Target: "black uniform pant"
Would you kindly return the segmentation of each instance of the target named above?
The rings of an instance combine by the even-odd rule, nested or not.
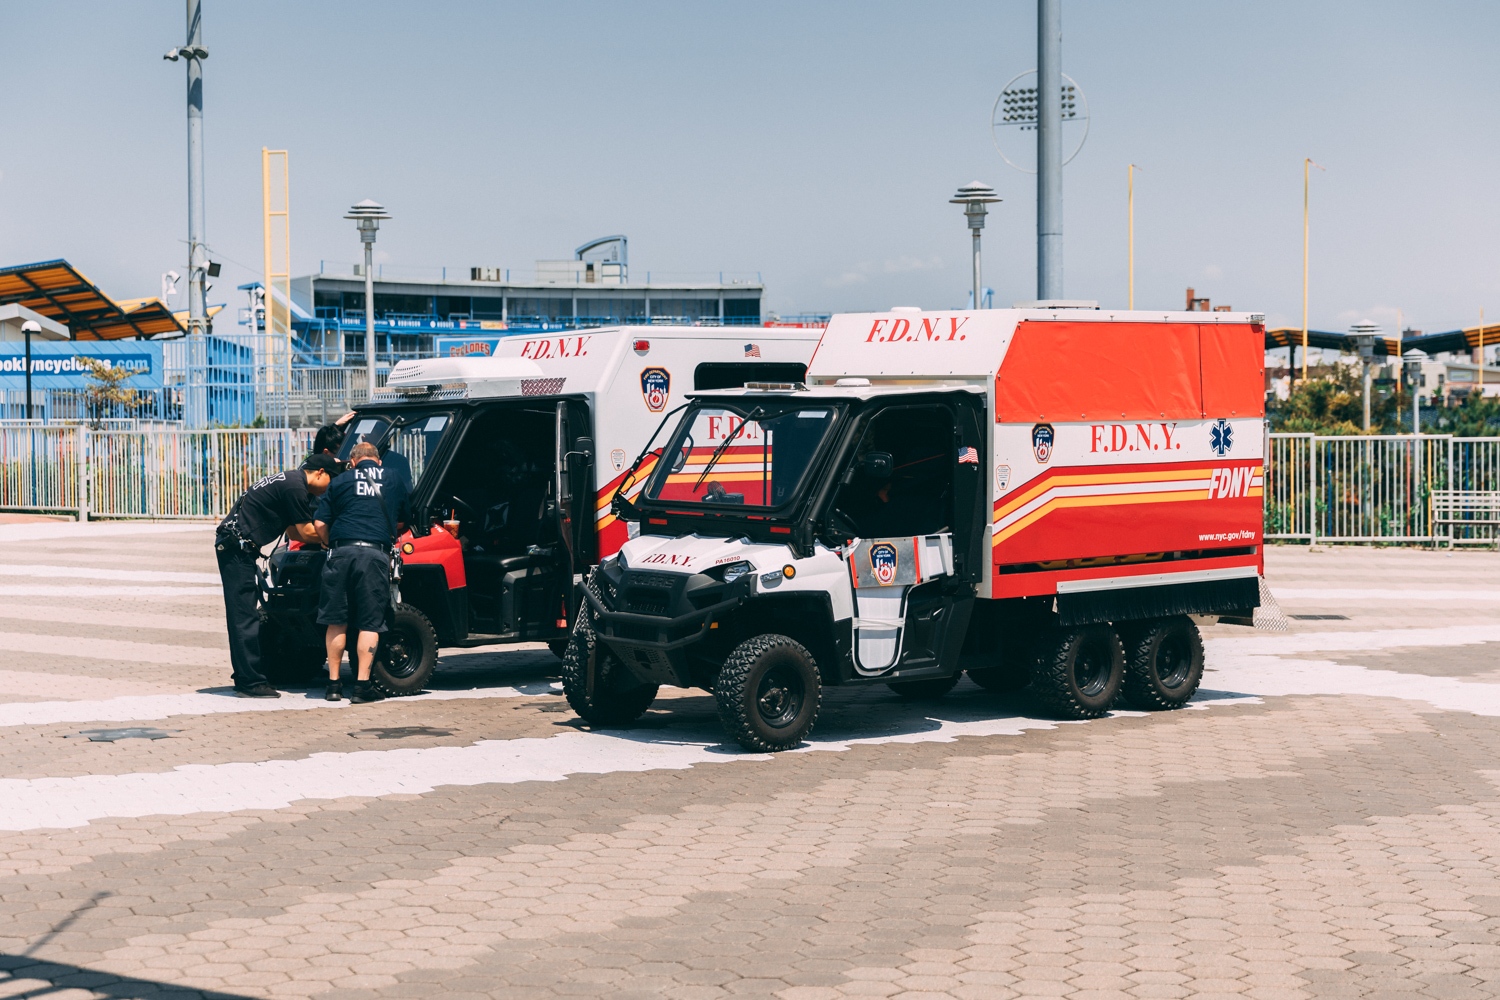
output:
[[[256,579],[257,561],[256,553],[229,549],[216,552],[223,589],[233,681],[236,688],[245,688],[268,682],[261,672],[260,625]]]

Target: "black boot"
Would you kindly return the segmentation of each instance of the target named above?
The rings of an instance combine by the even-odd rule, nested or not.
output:
[[[325,691],[325,701],[334,702],[339,702],[342,698],[341,682],[338,680],[332,680],[327,683]]]
[[[357,681],[350,699],[351,704],[360,704],[374,702],[385,699],[385,695],[372,681]]]

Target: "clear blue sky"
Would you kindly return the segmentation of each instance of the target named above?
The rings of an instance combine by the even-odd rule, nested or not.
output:
[[[994,184],[1004,198],[986,228],[986,278],[1002,304],[1034,297],[1034,180],[1005,167],[991,146],[987,117],[1001,84],[1034,64],[1035,3],[414,3],[205,1],[208,240],[227,267],[209,298],[239,306],[235,285],[259,276],[261,146],[291,149],[294,272],[358,253],[346,206],[372,196],[393,211],[378,248],[390,264],[530,267],[599,234],[628,233],[634,271],[761,271],[770,308],[785,312],[963,304],[968,284],[967,236],[951,190],[975,178]],[[1500,315],[1500,76],[1494,69],[1500,6],[1492,3],[1122,2],[1064,0],[1064,69],[1084,87],[1095,118],[1087,146],[1066,172],[1066,295],[1123,307],[1126,293],[1125,165],[1144,167],[1137,181],[1137,306],[1181,309],[1184,287],[1282,323],[1300,323],[1302,157],[1327,167],[1313,178],[1312,325],[1339,330],[1360,318],[1436,331]],[[161,271],[185,268],[184,68],[160,57],[185,39],[181,1],[60,0],[3,6],[4,143],[0,143],[0,263],[67,257],[118,298],[157,293]]]

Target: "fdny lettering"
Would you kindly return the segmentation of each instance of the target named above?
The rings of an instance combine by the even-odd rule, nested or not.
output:
[[[1212,473],[1208,493],[1208,499],[1231,498],[1245,496],[1251,486],[1254,475],[1254,469],[1248,466],[1235,468],[1215,468]]]
[[[734,434],[739,441],[759,440],[759,422],[753,422],[742,430],[745,421],[741,418],[730,415],[710,415],[705,418],[707,422],[707,439],[711,441],[721,441]]]
[[[913,328],[910,320],[903,318],[874,320],[865,343],[878,342],[951,341],[964,341],[967,335],[959,332],[971,317],[923,317],[918,327]]]
[[[550,338],[525,341],[519,356],[535,360],[551,358],[587,357],[587,347],[593,336],[574,336],[568,337]]]
[[[643,564],[657,565],[686,566],[692,561],[692,556],[669,553],[655,553],[642,560]]]
[[[1151,423],[1091,425],[1091,453],[1181,450],[1181,443],[1172,441],[1177,427],[1176,422]]]

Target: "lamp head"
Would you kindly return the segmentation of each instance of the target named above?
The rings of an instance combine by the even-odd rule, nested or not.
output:
[[[374,243],[380,220],[392,218],[382,205],[368,198],[351,207],[348,214],[343,218],[354,220],[359,231],[363,243]]]
[[[40,325],[36,320],[27,320],[22,323],[21,328],[22,332],[28,334],[39,334],[43,331]]]
[[[979,181],[974,181],[957,189],[955,195],[950,199],[950,203],[963,205],[969,228],[977,232],[983,228],[988,204],[1001,202],[993,189]]]

